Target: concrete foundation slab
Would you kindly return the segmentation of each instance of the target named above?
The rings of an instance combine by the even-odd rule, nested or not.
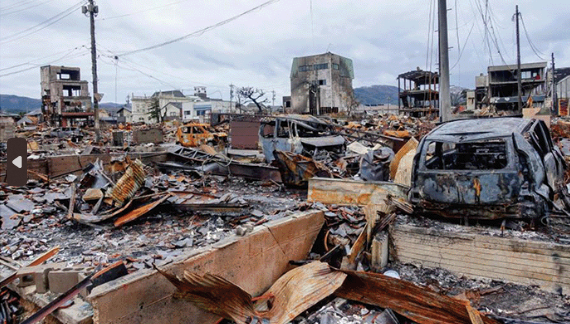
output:
[[[537,285],[546,290],[570,295],[570,245],[566,245],[526,239],[497,237],[470,232],[469,227],[462,227],[461,231],[453,232],[440,230],[432,228],[422,228],[410,225],[397,224],[390,227],[391,252],[390,256],[403,263],[410,263],[428,267],[439,267],[469,277],[494,279],[527,285]]]

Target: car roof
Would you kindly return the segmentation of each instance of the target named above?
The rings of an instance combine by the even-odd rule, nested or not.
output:
[[[451,121],[443,124],[436,128],[426,136],[431,139],[443,137],[469,136],[470,139],[476,139],[511,136],[514,133],[523,133],[535,120],[526,119],[515,117],[501,117],[497,118],[487,118],[460,120]]]

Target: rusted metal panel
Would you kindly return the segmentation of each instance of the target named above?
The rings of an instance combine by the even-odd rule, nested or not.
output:
[[[385,276],[381,274],[366,272],[343,271],[348,275],[340,289],[335,292],[336,296],[384,308],[390,308],[401,315],[421,324],[435,324],[444,323],[471,324],[471,316],[467,309],[469,302],[449,297],[432,291],[428,288],[418,286],[414,283]],[[482,315],[476,310],[472,310],[472,314],[478,314],[485,324],[498,324],[500,322]]]
[[[161,198],[157,200],[145,205],[135,209],[124,215],[115,220],[114,225],[115,227],[119,227],[140,217],[147,213],[165,201],[171,194],[166,194]]]
[[[345,279],[346,274],[331,269],[328,264],[316,261],[292,270],[280,277],[265,294],[255,299],[249,294],[238,286],[219,276],[209,274],[201,275],[186,271],[182,279],[159,270],[178,290],[174,297],[182,298],[207,311],[234,321],[239,324],[254,323],[262,323],[283,324],[292,321],[295,317],[331,294],[340,287]]]
[[[363,206],[373,204],[384,205],[388,195],[400,198],[406,199],[408,187],[389,182],[370,182],[341,179],[313,178],[309,180],[308,201],[315,202],[320,202],[326,204],[355,205],[354,204]]]
[[[309,179],[316,177],[332,177],[332,172],[324,165],[311,159],[295,153],[280,151],[274,151],[274,155],[278,165],[283,183],[289,186],[306,187]]]
[[[125,202],[133,197],[136,192],[142,185],[144,183],[146,174],[144,170],[144,166],[140,160],[136,160],[133,162],[129,161],[129,167],[124,174],[119,180],[115,186],[109,190],[108,194],[118,206],[122,206]]]
[[[238,149],[258,149],[259,136],[258,134],[260,126],[260,121],[248,121],[232,120],[230,123],[230,129],[231,147]]]

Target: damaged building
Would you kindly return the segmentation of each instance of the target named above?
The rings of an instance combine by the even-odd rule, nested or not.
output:
[[[488,67],[488,93],[487,95],[490,105],[499,111],[513,111],[517,110],[518,104],[518,83],[517,66],[515,65],[491,66]],[[525,103],[529,102],[529,96],[532,100],[533,106],[539,106],[543,104],[545,100],[547,86],[546,79],[546,72],[547,62],[538,62],[532,63],[521,64],[522,102]]]
[[[346,112],[357,106],[354,97],[352,82],[354,78],[354,70],[352,60],[329,52],[323,54],[303,57],[297,57],[293,59],[290,78],[291,80],[291,108],[289,112],[303,114],[308,113],[312,115],[320,115],[332,113]]]
[[[419,67],[415,70],[398,75],[398,95],[399,99],[398,106],[398,111],[414,116],[435,115],[439,114],[439,74],[429,71],[423,71]]]
[[[81,80],[80,67],[53,66],[48,65],[41,67],[41,87],[42,111],[45,120],[55,124],[59,124],[64,127],[74,124],[76,119],[88,119],[94,115],[91,109],[91,98],[88,88],[88,81]]]

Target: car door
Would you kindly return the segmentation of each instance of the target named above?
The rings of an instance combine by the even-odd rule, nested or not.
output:
[[[555,152],[548,133],[546,131],[546,127],[542,121],[538,121],[533,128],[531,134],[535,142],[535,145],[539,146],[539,153],[541,154],[546,173],[546,182],[555,193],[561,186],[563,178],[563,170],[559,160]]]

